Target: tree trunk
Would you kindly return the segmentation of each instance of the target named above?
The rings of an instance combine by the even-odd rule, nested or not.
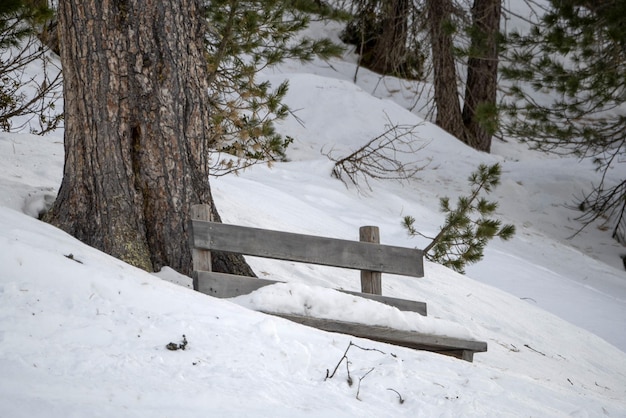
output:
[[[463,119],[467,134],[464,141],[477,150],[490,152],[491,142],[497,123],[496,100],[498,62],[498,39],[501,11],[501,0],[475,0],[472,10],[472,17],[473,27],[471,39],[470,56],[468,62],[468,69],[463,111]]]
[[[173,0],[165,2],[150,0],[60,0],[58,10],[64,80],[65,124],[65,162],[63,179],[56,202],[46,219],[84,242],[136,266],[152,271],[167,265],[188,275],[192,268],[188,224],[192,204],[213,204],[208,180],[209,170],[208,152],[211,139],[202,11],[199,0]]]
[[[434,76],[434,96],[437,114],[436,119],[436,124],[459,139],[463,140],[465,133],[457,85],[457,78],[453,50],[451,18],[453,10],[452,0],[427,0],[426,4],[429,22]]]
[[[407,59],[407,45],[408,17],[411,4],[409,0],[387,0],[382,3],[382,12],[381,27],[382,31],[377,38],[370,53],[369,63],[368,68],[381,74],[400,74]]]

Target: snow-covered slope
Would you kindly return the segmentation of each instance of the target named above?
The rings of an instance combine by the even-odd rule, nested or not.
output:
[[[489,352],[476,355],[474,363],[314,330],[248,310],[232,302],[213,299],[123,264],[20,212],[36,214],[60,179],[63,147],[58,138],[0,134],[2,162],[0,224],[0,378],[0,416],[235,416],[497,416],[626,415],[626,354],[600,338],[535,306],[551,307],[563,295],[563,317],[569,320],[585,305],[592,329],[606,330],[620,326],[624,305],[617,271],[528,226],[511,243],[495,244],[476,276],[482,281],[515,286],[520,293],[517,297],[427,262],[425,279],[384,276],[383,294],[426,301],[435,326],[439,320],[445,330],[452,322],[470,334],[489,343]],[[237,176],[214,179],[213,191],[225,222],[355,239],[360,225],[375,224],[381,227],[383,242],[418,247],[422,244],[408,238],[399,223],[403,214],[413,214],[424,232],[433,233],[441,220],[436,210],[437,196],[463,193],[465,179],[477,161],[502,161],[506,171],[501,199],[507,199],[508,163],[505,158],[476,154],[427,123],[420,132],[427,146],[422,152],[432,163],[411,183],[376,182],[360,191],[330,177],[331,165],[318,149],[327,143],[346,150],[383,129],[388,117],[407,124],[414,118],[392,102],[375,99],[349,83],[308,75],[295,75],[290,98],[305,98],[299,116],[305,123],[291,151],[295,161],[270,168],[257,166]],[[257,297],[278,307],[303,301],[311,305],[319,294],[319,305],[331,315],[347,308],[314,286],[358,288],[356,274],[329,268],[250,259],[259,275],[308,285],[292,285],[290,301],[285,299],[289,292],[271,291]],[[344,365],[333,379],[323,380],[340,360],[350,341],[375,352],[352,347],[348,353],[353,386],[348,385]],[[617,283],[610,297],[595,289],[594,283],[609,283],[613,277]],[[167,351],[167,342],[181,343],[183,333],[188,341],[187,350]],[[371,306],[359,312],[364,318],[380,316],[381,309]],[[577,278],[598,273],[596,280],[577,287]],[[161,275],[185,284],[185,279],[168,270]],[[550,257],[567,262],[548,269]],[[343,127],[343,133],[322,129],[333,124]],[[579,275],[568,277],[558,273],[566,267]],[[293,135],[288,121],[281,129]],[[611,308],[618,312],[608,325]],[[337,109],[323,102],[327,96]]]
[[[417,287],[399,280],[388,285],[410,297],[419,295],[429,302],[430,315],[463,324],[472,334],[489,342],[489,351],[475,356],[475,363],[315,330],[248,310],[234,303],[205,296],[136,269],[84,245],[56,229],[10,209],[0,207],[0,371],[0,416],[12,417],[125,416],[150,417],[247,416],[560,416],[570,414],[584,416],[622,416],[626,411],[624,383],[626,376],[626,355],[599,338],[513,296],[435,265],[427,265],[427,277]],[[347,372],[343,364],[333,379],[325,380],[328,369],[333,371],[351,341],[358,345],[347,352],[353,385],[347,385]],[[185,334],[187,350],[169,351],[165,347],[170,341],[180,345]]]

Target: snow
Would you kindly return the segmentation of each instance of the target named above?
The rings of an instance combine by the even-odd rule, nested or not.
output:
[[[402,216],[414,215],[418,231],[434,236],[442,222],[438,199],[467,193],[467,178],[480,162],[499,162],[503,168],[502,185],[494,191],[502,221],[515,224],[518,232],[510,242],[490,242],[483,261],[468,268],[467,277],[426,261],[424,279],[383,275],[383,295],[427,302],[428,317],[422,317],[329,289],[359,290],[358,272],[249,257],[248,261],[260,277],[286,281],[231,300],[216,299],[190,290],[190,279],[167,268],[156,274],[146,273],[87,246],[35,217],[49,205],[60,184],[63,160],[62,131],[45,137],[0,132],[0,417],[130,417],[271,416],[275,417],[498,416],[626,416],[626,276],[619,255],[626,252],[598,222],[569,239],[579,227],[576,211],[567,207],[596,176],[588,162],[539,154],[513,142],[495,142],[492,155],[473,151],[408,109],[407,90],[386,90],[377,76],[361,68],[357,85],[351,82],[355,68],[350,59],[306,64],[288,63],[262,76],[276,84],[287,77],[291,86],[286,100],[303,124],[291,117],[277,128],[296,139],[288,150],[289,162],[255,166],[238,175],[211,179],[212,191],[224,222],[354,240],[361,225],[379,225],[383,244],[422,248],[426,240],[408,237],[401,225]],[[415,142],[425,147],[415,156],[427,165],[413,180],[403,182],[371,180],[359,188],[330,177],[333,165],[320,150],[345,154],[383,132],[389,123],[417,125]],[[488,341],[488,352],[475,354],[473,364],[439,355],[316,330],[256,311],[269,310],[351,320]],[[167,343],[182,344],[183,334],[188,342],[185,350],[166,350]],[[352,341],[346,357],[331,380],[325,378],[338,364]],[[385,79],[385,86],[402,86],[398,80]],[[623,167],[612,174],[616,180],[624,177]]]

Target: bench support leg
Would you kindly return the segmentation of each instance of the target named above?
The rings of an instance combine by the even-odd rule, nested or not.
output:
[[[382,276],[381,272],[362,270],[361,273],[361,292],[378,295],[382,295]],[[379,228],[376,226],[362,226],[359,231],[359,240],[362,242],[367,242],[379,244],[380,242],[380,237]]]
[[[212,266],[211,253],[209,250],[197,249],[193,243],[193,231],[190,226],[190,239],[192,242],[192,246],[193,276],[193,286],[194,290],[198,290],[198,284],[197,271],[212,271]],[[191,210],[191,218],[206,221],[212,221],[211,207],[209,205],[204,204],[200,205],[192,205]]]

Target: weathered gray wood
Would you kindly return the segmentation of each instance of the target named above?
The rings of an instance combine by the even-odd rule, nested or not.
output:
[[[253,278],[242,276],[213,272],[201,272],[197,272],[198,280],[198,291],[205,294],[220,298],[228,298],[248,294],[264,286],[282,282],[272,280]],[[395,307],[402,311],[406,311],[418,313],[424,316],[427,316],[427,303],[378,295],[335,289],[336,290],[348,294],[372,300]]]
[[[192,222],[195,247],[269,258],[339,267],[388,273],[417,277],[424,277],[422,250],[392,246],[312,236],[231,225],[193,220]]]
[[[281,282],[270,280],[223,273],[198,271],[197,273],[198,279],[198,291],[205,294],[219,298],[230,298],[247,294],[257,290],[265,286]]]
[[[366,270],[361,270],[361,289],[363,293],[367,293],[379,295],[382,295],[382,272]],[[359,241],[380,244],[380,234],[378,226],[362,226],[359,231]]]
[[[473,362],[473,359],[474,351],[468,350],[461,350],[459,354],[458,352],[459,355],[453,355],[456,357],[469,362]],[[487,350],[486,346],[484,351],[488,351]]]
[[[192,280],[193,278],[193,286],[194,290],[198,290],[197,271],[212,271],[212,265],[211,252],[208,250],[199,248],[193,245],[193,239],[194,231],[192,226],[191,228],[190,236],[192,251],[193,273]],[[191,218],[205,221],[212,221],[212,217],[211,206],[204,204],[200,205],[192,205],[191,210]]]
[[[265,313],[287,319],[297,323],[331,332],[341,333],[420,350],[425,350],[448,355],[471,362],[473,361],[473,353],[487,351],[487,342],[460,339],[452,337],[425,334],[413,331],[404,331],[380,326],[355,323],[289,314],[270,312]]]

